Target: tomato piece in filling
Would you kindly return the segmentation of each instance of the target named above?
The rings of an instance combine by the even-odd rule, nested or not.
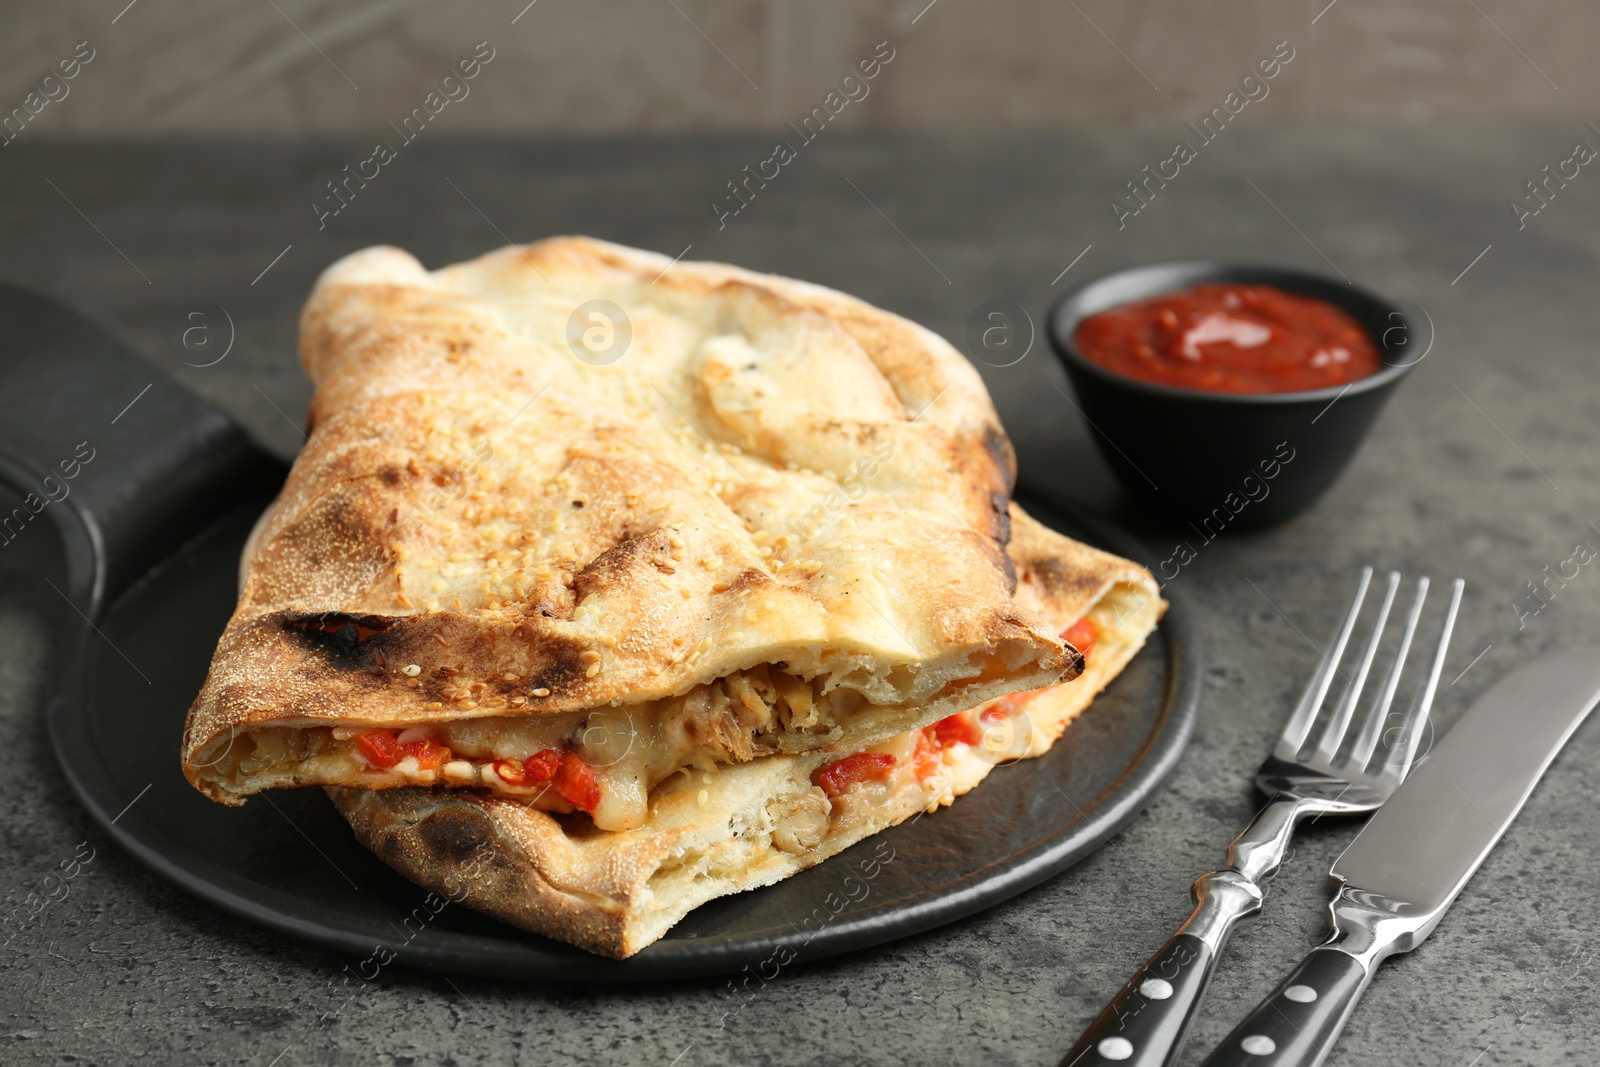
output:
[[[837,797],[854,785],[871,780],[881,780],[887,777],[896,763],[896,757],[885,753],[865,752],[843,758],[819,769],[813,776],[814,784],[818,785],[831,797]]]
[[[1080,619],[1060,634],[1061,638],[1074,647],[1087,659],[1096,642],[1097,636],[1097,630],[1094,623],[1086,617]]]
[[[973,720],[970,713],[965,711],[957,713],[937,722],[931,727],[938,742],[944,746],[956,743],[964,743],[970,746],[976,746],[982,743],[983,731]]]
[[[599,783],[593,769],[574,753],[569,751],[562,755],[560,765],[554,775],[553,783],[556,793],[579,810],[592,813],[600,799]]]
[[[376,769],[385,770],[392,768],[404,757],[405,753],[397,742],[395,733],[389,730],[380,729],[365,732],[356,736],[355,740],[358,753]]]
[[[1019,698],[1027,694],[1009,694],[994,701],[977,715],[981,723],[992,724],[1004,721],[1023,709],[1025,701]]]
[[[450,761],[453,754],[449,748],[441,745],[429,738],[424,738],[408,742],[400,746],[405,755],[414,757],[420,769],[436,771],[442,768],[445,763]]]
[[[941,748],[931,726],[919,732],[914,755],[914,765],[918,783],[922,783],[942,768]]]
[[[492,766],[497,776],[508,785],[522,787],[541,785],[553,779],[562,762],[562,754],[554,749],[545,749],[525,760],[513,758],[495,760]]]

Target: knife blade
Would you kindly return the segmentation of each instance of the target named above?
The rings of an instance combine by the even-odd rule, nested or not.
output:
[[[1315,1067],[1323,1062],[1378,965],[1392,953],[1410,951],[1428,937],[1474,873],[1499,840],[1557,754],[1600,699],[1600,647],[1585,646],[1553,653],[1517,669],[1489,689],[1420,763],[1338,859],[1330,872],[1340,887],[1330,909],[1335,930],[1205,1061],[1207,1067],[1271,1064],[1275,1067]]]

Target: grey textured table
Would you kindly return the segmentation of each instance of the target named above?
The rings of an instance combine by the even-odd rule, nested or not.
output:
[[[1115,989],[1187,912],[1186,884],[1211,866],[1257,804],[1248,777],[1316,656],[1301,630],[1320,642],[1362,562],[1470,581],[1437,715],[1445,722],[1521,658],[1600,636],[1600,570],[1587,565],[1534,616],[1512,604],[1584,541],[1600,547],[1600,390],[1595,389],[1600,190],[1585,172],[1520,232],[1505,201],[1586,133],[1566,126],[1227,132],[1119,232],[1109,205],[1126,181],[1171,152],[1166,133],[1036,139],[867,141],[820,138],[720,231],[710,205],[741,168],[771,154],[764,142],[413,146],[320,230],[311,205],[361,145],[8,147],[0,163],[0,275],[68,298],[291,455],[308,393],[294,354],[297,309],[318,271],[342,253],[377,242],[400,244],[435,266],[514,240],[572,231],[789,274],[849,290],[963,342],[968,314],[987,299],[1015,300],[1036,318],[1068,283],[1121,264],[1194,254],[1264,259],[1330,271],[1427,307],[1439,337],[1344,480],[1313,512],[1284,527],[1207,544],[1175,582],[1197,608],[1210,657],[1202,720],[1178,771],[1143,815],[1083,865],[984,915],[876,951],[787,973],[746,1004],[718,980],[629,989],[545,988],[387,970],[345,1004],[341,959],[236,922],[173,889],[108,843],[69,796],[40,725],[42,638],[26,611],[0,594],[1,893],[17,903],[86,838],[97,860],[0,954],[0,1062],[317,1063],[801,1063],[1052,1064]],[[1437,933],[1420,951],[1384,967],[1330,1062],[1489,1065],[1594,1061],[1599,932],[1592,891],[1600,865],[1592,799],[1600,790],[1600,723],[1582,729]],[[1308,832],[1272,890],[1265,918],[1236,937],[1185,1059],[1195,1063],[1322,932],[1324,871],[1355,829],[1332,821]],[[1018,365],[983,370],[1020,452],[1024,480],[1118,516],[1122,509],[1042,339]],[[176,321],[202,298],[223,306],[238,330],[229,357],[206,369],[184,365]],[[1180,534],[1124,515],[1163,556]]]

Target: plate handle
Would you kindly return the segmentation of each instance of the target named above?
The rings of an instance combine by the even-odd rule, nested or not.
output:
[[[254,443],[228,415],[206,402],[95,323],[50,296],[15,285],[0,285],[0,479],[14,487],[18,501],[0,516],[0,553],[19,538],[43,536],[47,519],[63,541],[68,567],[66,595],[85,616],[93,620],[112,598],[227,508],[282,481],[284,465]]]

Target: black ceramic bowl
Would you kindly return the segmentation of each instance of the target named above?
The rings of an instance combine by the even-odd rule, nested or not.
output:
[[[1338,479],[1388,397],[1426,351],[1427,339],[1416,335],[1409,317],[1395,305],[1341,281],[1287,268],[1197,260],[1161,262],[1117,271],[1088,282],[1065,295],[1049,314],[1049,333],[1102,454],[1135,504],[1194,526],[1207,541],[1222,530],[1282,522],[1310,506]],[[1072,344],[1080,320],[1111,307],[1204,283],[1264,284],[1333,304],[1353,316],[1368,332],[1385,367],[1375,374],[1343,386],[1304,392],[1260,394],[1213,393],[1149,383],[1125,377],[1084,359]]]

